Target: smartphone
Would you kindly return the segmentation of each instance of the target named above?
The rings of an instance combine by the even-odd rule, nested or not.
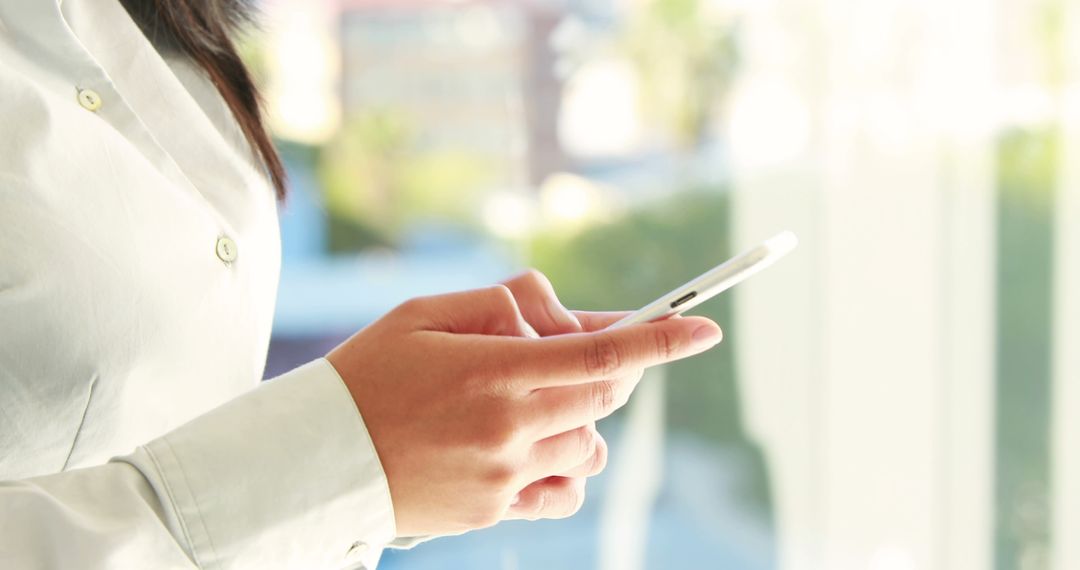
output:
[[[661,320],[688,310],[723,292],[768,267],[795,249],[798,244],[797,236],[792,231],[784,231],[759,245],[730,259],[611,325],[607,329],[613,329],[632,324]]]

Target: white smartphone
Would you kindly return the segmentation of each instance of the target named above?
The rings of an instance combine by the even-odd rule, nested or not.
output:
[[[606,328],[613,329],[633,324],[660,320],[686,311],[725,291],[771,265],[795,249],[798,244],[797,236],[792,231],[784,231],[754,248],[734,257],[672,291]]]

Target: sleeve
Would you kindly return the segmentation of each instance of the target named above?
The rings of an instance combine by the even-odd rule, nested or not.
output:
[[[360,414],[335,369],[322,357],[263,384],[258,388],[105,465],[24,480],[0,483],[0,568],[40,569],[57,568],[172,568],[239,569],[376,567],[383,546],[394,540],[395,522],[386,478]]]

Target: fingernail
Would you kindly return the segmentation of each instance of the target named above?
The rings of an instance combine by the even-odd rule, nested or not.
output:
[[[692,334],[692,338],[695,344],[709,344],[714,345],[720,342],[722,338],[722,331],[717,327],[706,325],[704,325],[697,328]]]
[[[538,339],[541,337],[530,324],[522,319],[519,324],[525,336],[529,338]]]
[[[560,304],[554,301],[549,301],[549,313],[562,325],[578,330],[582,328],[579,321],[573,314]]]

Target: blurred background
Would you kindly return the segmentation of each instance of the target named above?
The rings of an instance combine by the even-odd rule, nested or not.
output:
[[[798,232],[803,245],[778,266],[701,308],[725,327],[726,341],[707,355],[651,372],[626,409],[599,426],[611,443],[610,468],[592,482],[584,509],[571,520],[508,524],[384,554],[383,569],[625,570],[702,568],[871,570],[962,569],[1076,570],[1080,559],[1080,1],[1066,0],[264,0],[261,26],[245,40],[244,51],[265,90],[273,127],[293,184],[281,215],[284,262],[267,378],[316,357],[408,297],[490,284],[532,265],[547,273],[567,306],[584,309],[632,309],[784,228]]]

